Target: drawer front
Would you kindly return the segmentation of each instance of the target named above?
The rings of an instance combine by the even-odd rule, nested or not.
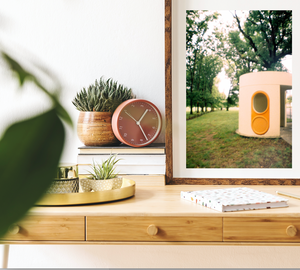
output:
[[[222,241],[222,218],[211,218],[179,217],[87,217],[87,241]]]
[[[51,240],[60,240],[64,241],[73,240],[85,240],[85,224],[84,217],[68,217],[46,216],[28,216],[19,222],[15,225],[11,227],[10,232],[2,239],[5,240]]]
[[[224,241],[229,241],[264,242],[300,242],[300,219],[296,218],[224,218],[223,225],[224,232],[223,237]]]

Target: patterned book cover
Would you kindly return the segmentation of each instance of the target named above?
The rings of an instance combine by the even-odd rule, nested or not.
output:
[[[198,204],[221,212],[238,211],[247,210],[264,209],[282,207],[288,207],[287,201],[289,200],[287,199],[267,193],[245,187],[239,187],[237,188],[218,189],[195,191],[181,192],[181,198],[194,202]]]

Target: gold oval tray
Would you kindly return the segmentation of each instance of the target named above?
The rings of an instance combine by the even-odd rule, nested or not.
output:
[[[123,182],[122,187],[118,189],[101,191],[95,192],[83,192],[75,193],[53,194],[47,194],[35,205],[40,206],[48,206],[77,205],[88,204],[113,201],[128,198],[135,194],[135,181],[129,179],[123,178]]]

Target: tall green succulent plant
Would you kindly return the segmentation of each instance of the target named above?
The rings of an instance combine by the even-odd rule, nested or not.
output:
[[[83,88],[75,97],[72,102],[75,107],[80,111],[86,111],[109,112],[114,112],[117,107],[123,102],[134,97],[132,90],[127,88],[122,85],[111,79],[105,80],[101,77],[99,81],[95,80],[95,83],[91,85],[87,88]]]

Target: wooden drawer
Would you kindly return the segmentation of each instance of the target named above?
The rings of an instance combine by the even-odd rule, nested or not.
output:
[[[84,217],[69,217],[47,216],[28,216],[14,226],[11,227],[11,232],[6,235],[2,240],[53,240],[85,240],[85,224]]]
[[[92,216],[87,218],[87,241],[222,241],[222,218],[208,218],[186,217],[96,217]]]
[[[300,219],[296,218],[224,218],[223,227],[224,232],[223,237],[224,241],[236,241],[269,242],[300,242]]]

